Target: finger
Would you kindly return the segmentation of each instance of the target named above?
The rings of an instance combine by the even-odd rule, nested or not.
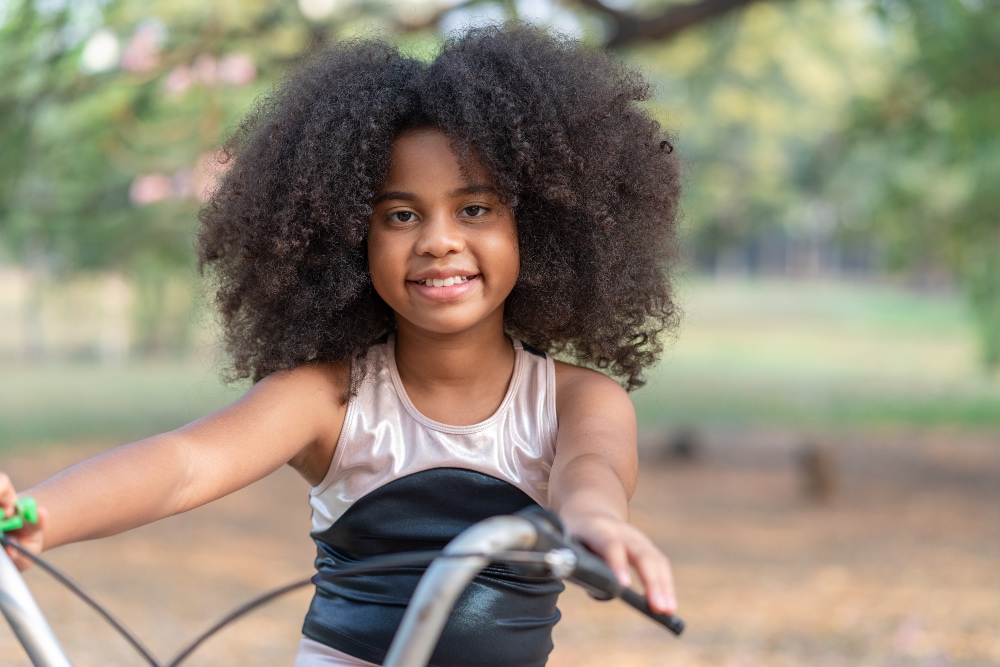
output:
[[[38,508],[38,524],[27,524],[22,528],[7,534],[8,539],[19,547],[35,554],[41,553],[42,549],[44,529],[48,519],[48,512],[42,508]],[[33,561],[16,548],[8,546],[5,550],[19,570],[23,571],[33,565]]]
[[[17,568],[20,571],[24,571],[31,563],[18,551],[13,547],[9,545],[5,545],[5,552]],[[17,540],[12,537],[7,538],[12,542],[20,544]]]
[[[4,518],[10,517],[14,514],[16,504],[18,497],[9,477],[0,471],[0,508],[2,508]]]
[[[573,530],[569,533],[602,559],[612,571],[617,581],[624,586],[631,586],[632,578],[628,562],[628,553],[618,533],[601,526],[592,524],[585,529]]]
[[[676,611],[677,604],[670,562],[654,545],[644,538],[630,552],[630,559],[639,574],[644,586],[648,603],[653,610],[662,613],[672,613]]]
[[[23,571],[29,568],[34,562],[22,553],[19,549],[8,545],[5,550],[19,571]],[[12,536],[8,536],[9,541],[22,549],[35,553],[37,550],[29,537],[27,542],[23,539]]]
[[[614,541],[606,546],[601,555],[614,574],[619,583],[623,586],[627,587],[632,584],[632,577],[629,565],[629,559],[627,550],[624,544],[619,541]]]
[[[18,570],[23,572],[33,565],[33,562],[22,554],[18,553],[13,560],[15,565],[18,569]]]

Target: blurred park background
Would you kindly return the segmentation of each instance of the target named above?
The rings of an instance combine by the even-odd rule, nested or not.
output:
[[[314,48],[356,35],[387,35],[412,52],[431,59],[443,35],[478,22],[519,17],[612,50],[644,71],[656,90],[649,110],[674,133],[687,170],[682,237],[685,263],[674,270],[685,321],[647,386],[636,392],[644,464],[635,517],[674,558],[690,637],[670,644],[627,614],[572,597],[554,660],[561,665],[1000,665],[1000,152],[1000,2],[996,0],[384,0],[170,0],[0,0],[0,459],[22,487],[89,453],[186,423],[233,400],[247,387],[225,384],[210,296],[196,272],[192,248],[199,204],[215,175],[215,151],[253,101]],[[271,503],[255,496],[106,542],[133,555],[125,568],[90,544],[56,555],[164,637],[164,652],[220,614],[163,622],[190,609],[175,599],[185,582],[203,598],[219,587],[237,600],[309,569],[305,486],[285,475],[293,493],[266,486]],[[169,532],[259,540],[262,517],[289,513],[301,515],[287,553],[269,543],[269,566],[227,558],[174,544]],[[279,664],[294,648],[298,610],[270,655],[260,625],[198,664]],[[45,588],[88,664],[109,664],[104,636],[75,624],[88,613]],[[142,567],[172,572],[159,593],[175,611],[150,610],[129,597],[153,595]],[[257,518],[233,518],[250,507]]]

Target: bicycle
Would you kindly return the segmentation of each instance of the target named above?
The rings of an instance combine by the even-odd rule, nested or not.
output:
[[[512,515],[490,517],[464,530],[441,551],[415,552],[377,557],[341,570],[335,576],[347,576],[390,567],[429,565],[413,594],[382,667],[425,667],[455,603],[469,582],[489,564],[500,562],[545,573],[581,586],[596,600],[620,599],[679,636],[684,631],[684,622],[676,616],[652,612],[642,594],[621,585],[605,563],[580,544],[565,536],[557,516],[537,506]],[[192,641],[168,662],[160,662],[121,622],[63,573],[2,535],[23,526],[25,521],[37,522],[37,511],[31,498],[21,498],[15,516],[0,521],[0,543],[14,547],[68,587],[115,627],[152,667],[177,667],[212,635],[250,611],[282,595],[309,585],[313,579],[300,580],[265,593],[237,608]],[[35,667],[73,667],[13,562],[4,550],[0,550],[0,609]]]

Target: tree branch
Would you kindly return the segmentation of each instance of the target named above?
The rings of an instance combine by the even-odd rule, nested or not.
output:
[[[453,5],[440,8],[432,14],[421,18],[416,21],[408,21],[404,19],[398,18],[393,21],[394,26],[397,31],[402,33],[417,32],[432,28],[437,28],[445,15],[457,9],[464,8],[476,3],[476,0],[466,0]]]
[[[656,15],[649,17],[614,9],[597,0],[574,0],[576,5],[589,10],[605,18],[611,26],[611,35],[605,45],[609,48],[619,48],[635,43],[669,39],[686,30],[763,0],[700,0],[684,4],[673,4]],[[396,30],[404,33],[424,30],[437,27],[446,14],[457,9],[479,4],[483,0],[464,0],[454,5],[441,8],[429,15],[412,22],[399,18],[394,21]]]
[[[618,48],[638,42],[668,39],[690,28],[720,17],[733,11],[744,8],[762,0],[701,0],[687,4],[670,6],[659,14],[651,17],[643,17],[632,13],[615,10],[606,6],[598,0],[577,0],[579,4],[601,15],[608,20],[612,27],[611,35],[605,45],[610,48]]]

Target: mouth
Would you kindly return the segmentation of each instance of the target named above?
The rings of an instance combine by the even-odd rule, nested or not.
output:
[[[456,275],[443,277],[425,278],[407,281],[417,293],[424,298],[434,302],[450,302],[460,300],[472,292],[481,278],[481,273],[471,275]]]

